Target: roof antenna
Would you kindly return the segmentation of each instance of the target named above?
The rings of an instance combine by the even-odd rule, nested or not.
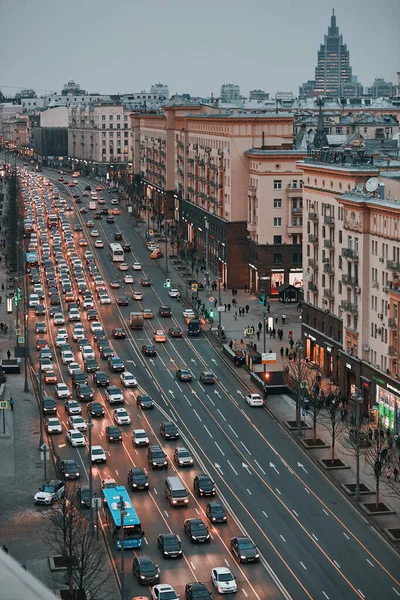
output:
[[[262,149],[266,148],[265,147],[265,133],[263,130],[262,135]]]

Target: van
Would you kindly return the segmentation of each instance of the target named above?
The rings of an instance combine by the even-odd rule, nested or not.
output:
[[[33,293],[29,295],[29,307],[32,308],[36,307],[40,302],[39,303],[39,298],[38,294],[35,294]]]
[[[171,505],[172,506],[183,506],[189,503],[189,497],[188,492],[181,480],[178,476],[171,476],[166,478],[165,483],[165,494]]]

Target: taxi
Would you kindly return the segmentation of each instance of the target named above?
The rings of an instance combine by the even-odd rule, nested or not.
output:
[[[166,334],[165,334],[163,330],[155,330],[153,336],[155,342],[166,342],[167,340]]]
[[[70,302],[75,302],[75,296],[73,292],[67,292],[65,295],[65,302],[69,303]]]
[[[82,238],[82,239],[79,240],[79,246],[82,247],[87,247],[88,245],[88,244],[87,240]]]
[[[156,248],[151,252],[150,257],[152,259],[157,259],[162,257],[163,255],[163,254],[160,248]]]
[[[44,375],[44,383],[47,384],[56,384],[58,380],[56,375],[54,371],[50,370],[48,371],[46,371]]]
[[[116,207],[112,209],[111,212],[112,215],[120,215],[120,209],[117,207]]]

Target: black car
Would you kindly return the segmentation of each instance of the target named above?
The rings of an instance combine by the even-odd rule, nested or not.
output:
[[[60,464],[60,472],[62,477],[66,480],[79,479],[80,477],[80,471],[79,467],[75,461],[76,460],[62,460]]]
[[[150,344],[144,344],[142,347],[142,353],[146,356],[156,356],[156,347]]]
[[[86,185],[84,189],[86,190],[84,191],[91,191],[91,186],[90,185]]]
[[[57,412],[57,407],[56,403],[53,398],[48,396],[49,397],[44,397],[42,401],[42,408],[43,414],[47,415],[50,414],[56,414]]]
[[[127,243],[123,243],[122,246],[122,247],[125,253],[126,252],[131,252],[131,245]]]
[[[140,584],[145,585],[149,585],[158,584],[160,577],[160,571],[158,567],[151,558],[145,555],[139,555],[134,558],[132,568],[133,574],[137,579]]]
[[[112,216],[107,216],[106,221],[106,222],[111,224],[115,223],[115,218]],[[108,214],[108,209],[107,212]]]
[[[105,411],[103,405],[99,402],[95,401],[88,404],[87,410],[89,415],[89,412],[91,416],[95,418],[102,417],[104,417],[105,413]]]
[[[87,312],[87,320],[89,321],[94,320],[92,321],[98,320],[98,318],[97,311],[94,309],[89,309]]]
[[[115,232],[114,235],[114,240],[117,241],[121,241],[122,239],[122,233],[118,232]]]
[[[200,381],[205,384],[214,384],[215,382],[215,378],[214,374],[210,371],[204,371],[200,373]]]
[[[84,401],[89,401],[93,399],[93,390],[86,384],[78,384],[76,387],[76,393],[79,400]]]
[[[140,467],[133,467],[129,469],[127,477],[128,484],[133,491],[142,490],[148,490],[149,486],[148,477],[145,471]]]
[[[72,379],[72,383],[74,387],[77,387],[78,385],[87,384],[88,380],[87,375],[86,373],[80,370],[78,371],[73,372],[71,379]]]
[[[188,382],[192,381],[192,374],[190,370],[188,369],[178,369],[176,372],[176,376],[179,381]]]
[[[101,208],[100,211],[101,214],[104,215],[108,215],[108,209],[106,208]]]
[[[111,347],[107,344],[107,345],[102,346],[100,350],[100,355],[102,359],[107,360],[112,357],[114,356],[114,352]]]
[[[153,470],[157,468],[163,468],[168,469],[168,463],[167,456],[162,448],[158,445],[152,445],[148,447],[147,456],[147,461],[151,466]]]
[[[108,441],[110,442],[114,442],[121,443],[122,441],[122,434],[119,428],[115,426],[107,426],[106,429],[106,436]]]
[[[108,358],[108,365],[111,371],[114,372],[121,372],[125,371],[125,367],[123,362],[119,357],[115,356]]]
[[[257,548],[250,538],[243,536],[239,536],[231,538],[231,552],[235,555],[239,562],[243,563],[259,561],[259,553]]]
[[[222,505],[218,502],[209,502],[206,506],[206,513],[207,517],[212,524],[221,523],[227,523],[227,518],[226,513]]]
[[[179,437],[179,432],[177,427],[174,422],[167,421],[166,422],[162,422],[160,426],[160,434],[163,438],[167,440],[170,439],[178,439]]]
[[[137,403],[137,406],[144,410],[147,409],[153,409],[154,407],[154,402],[152,398],[150,396],[146,395],[138,395],[136,399]]]
[[[159,315],[163,317],[170,317],[172,316],[172,312],[171,307],[164,305],[162,305],[159,309]]]
[[[187,583],[185,587],[185,600],[211,600],[212,597],[206,586],[202,583],[198,582],[194,582],[192,583]]]
[[[106,387],[109,385],[110,381],[108,375],[101,371],[96,371],[93,375],[93,380],[97,387]]]
[[[150,287],[152,284],[151,279],[150,279],[146,277],[142,277],[140,281],[142,287]]]
[[[209,476],[204,474],[198,474],[194,479],[194,485],[193,483],[194,490],[198,496],[213,496],[216,494],[215,485]]]
[[[121,328],[116,328],[112,330],[112,335],[114,339],[123,339],[127,336],[126,335],[125,331]]]
[[[86,359],[84,362],[86,372],[88,373],[92,373],[97,371],[99,368],[99,366],[96,359]]]
[[[182,546],[180,537],[178,535],[171,533],[165,534],[159,534],[157,540],[157,544],[164,558],[178,558],[183,556]]]
[[[85,507],[86,508],[90,508],[91,502],[91,498],[95,498],[96,494],[97,493],[92,490],[92,494],[90,494],[90,490],[89,486],[80,486],[77,493],[78,501],[80,505]]]
[[[184,530],[186,534],[189,538],[192,543],[210,543],[211,539],[208,529],[201,519],[197,518],[191,518],[184,521]]]
[[[129,298],[125,296],[121,296],[117,297],[117,304],[120,306],[125,306],[129,305]]]
[[[182,337],[182,330],[178,327],[174,326],[176,327],[170,327],[168,331],[170,336],[173,337]]]

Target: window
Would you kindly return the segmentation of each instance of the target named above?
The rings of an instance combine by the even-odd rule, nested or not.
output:
[[[274,208],[276,209],[280,209],[282,206],[282,200],[280,199],[274,199]]]
[[[128,124],[126,123],[124,123],[124,129],[127,129],[128,128]]]
[[[117,121],[120,121],[120,115],[117,115]]]
[[[274,264],[281,264],[282,262],[282,254],[274,254],[273,256],[273,260]]]
[[[113,124],[110,124],[109,127],[111,129],[113,129]]]
[[[282,243],[282,236],[280,235],[276,235],[273,237],[273,241],[274,245],[281,245]]]
[[[124,115],[124,121],[127,121],[128,119],[128,115]]]
[[[117,129],[120,129],[120,125],[119,122],[117,125]]]
[[[339,230],[339,243],[342,243],[342,232],[343,231]]]
[[[113,115],[109,115],[109,120],[112,121],[113,119]]]
[[[106,129],[106,125],[104,124],[102,124],[102,129]]]
[[[282,225],[282,218],[280,217],[275,217],[274,220],[274,227],[281,227]]]
[[[297,226],[297,219],[296,217],[292,217],[292,226]]]
[[[105,115],[102,115],[102,120],[105,120]]]
[[[274,180],[274,189],[282,189],[282,180]]]
[[[292,254],[292,262],[295,264],[299,263],[298,262],[298,255],[299,254],[296,253]]]

